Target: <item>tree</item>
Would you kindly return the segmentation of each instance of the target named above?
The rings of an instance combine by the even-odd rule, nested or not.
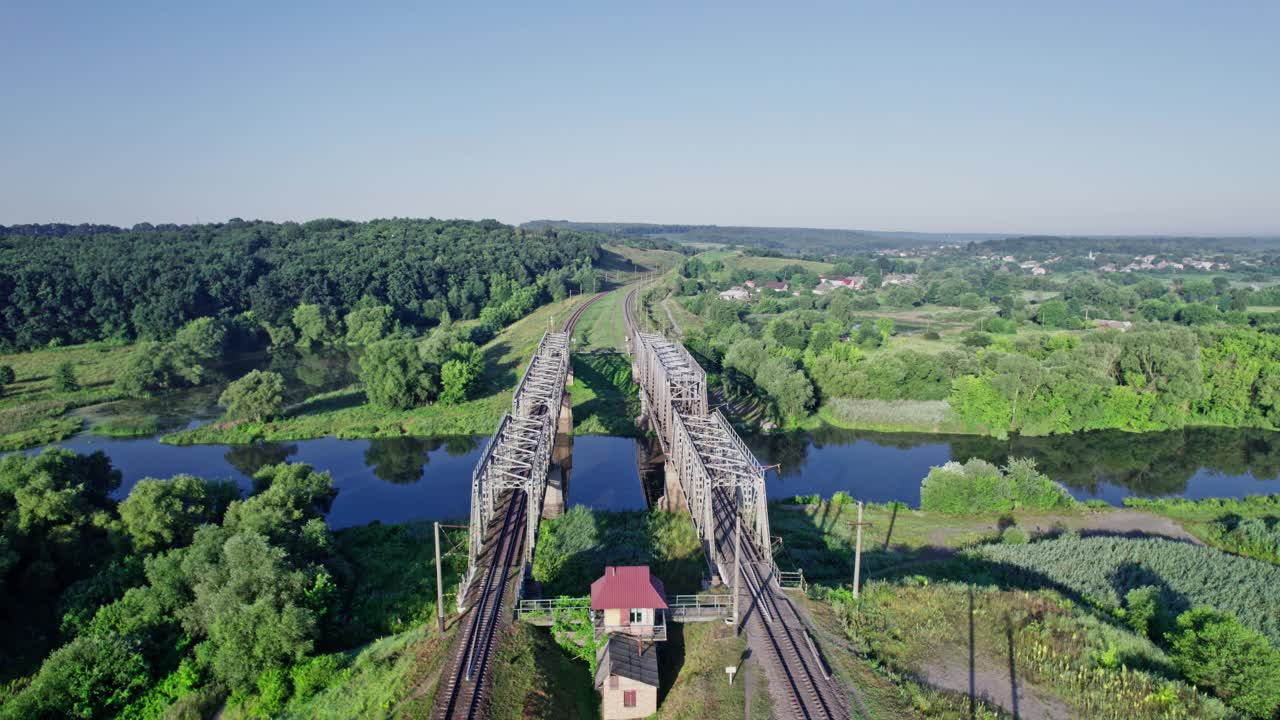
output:
[[[78,391],[80,386],[75,376],[72,363],[68,361],[64,361],[57,366],[53,375],[53,380],[54,388],[59,392],[65,393]]]
[[[130,355],[115,382],[116,389],[129,397],[149,397],[156,393],[200,383],[204,377],[204,369],[189,356],[184,348],[176,343],[143,342],[139,344]]]
[[[1280,707],[1280,655],[1261,634],[1240,624],[1235,617],[1207,607],[1197,607],[1182,613],[1177,619],[1177,630],[1167,635],[1172,660],[1185,677],[1197,686],[1211,691],[1232,707],[1253,717],[1272,718]]]
[[[409,409],[427,402],[435,396],[439,389],[438,376],[434,375],[413,341],[384,340],[368,346],[360,361],[361,369],[360,375],[370,402],[381,407],[396,409]]]
[[[304,304],[297,305],[292,314],[292,319],[298,333],[297,345],[306,347],[331,343],[335,335],[333,317],[328,308],[315,304]]]
[[[146,553],[189,544],[197,527],[203,524],[217,524],[231,501],[239,498],[239,489],[233,481],[211,481],[184,474],[165,480],[147,478],[139,480],[119,507],[121,518],[135,548]]]
[[[205,317],[190,321],[179,329],[175,337],[175,343],[195,358],[206,359],[220,358],[224,353],[226,342],[227,332],[225,324],[221,321],[214,318]]]
[[[0,386],[8,385],[15,382],[16,376],[12,366],[8,365],[0,365]]]
[[[372,307],[362,308],[351,311],[345,318],[346,331],[346,343],[354,345],[367,345],[385,338],[391,332],[393,309],[385,304]]]
[[[230,384],[219,397],[219,404],[226,408],[226,417],[233,419],[248,419],[261,422],[278,415],[284,410],[284,379],[279,373],[255,369]]]

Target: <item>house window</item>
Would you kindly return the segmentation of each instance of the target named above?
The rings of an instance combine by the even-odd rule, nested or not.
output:
[[[635,690],[628,690],[623,692],[623,706],[627,708],[634,708],[637,704],[637,694]]]
[[[644,613],[643,609],[635,608],[630,609],[629,624],[640,624],[644,622]]]
[[[619,685],[619,679],[617,675],[610,675],[609,680],[609,685],[610,689],[618,689]]]

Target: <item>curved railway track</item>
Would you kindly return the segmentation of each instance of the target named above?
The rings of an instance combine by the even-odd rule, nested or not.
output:
[[[743,613],[747,623],[760,634],[773,660],[771,671],[776,673],[785,691],[787,705],[793,717],[809,720],[836,720],[850,717],[849,710],[816,648],[800,613],[789,598],[778,589],[772,573],[772,565],[751,542],[742,542],[742,571],[751,599]],[[718,489],[715,496],[716,539],[721,555],[730,559],[726,564],[732,567],[734,526],[732,504],[723,491]]]
[[[499,627],[506,621],[504,599],[509,585],[514,581],[520,582],[523,570],[520,559],[523,553],[526,497],[524,491],[514,491],[508,496],[502,522],[497,532],[486,544],[492,549],[483,583],[473,594],[473,603],[462,632],[462,643],[437,707],[436,719],[443,720],[486,718],[490,716],[488,705],[492,682],[489,671]]]
[[[596,294],[587,301],[578,307],[565,321],[562,325],[561,331],[572,334],[578,321],[588,308],[607,294],[609,292],[602,292]]]

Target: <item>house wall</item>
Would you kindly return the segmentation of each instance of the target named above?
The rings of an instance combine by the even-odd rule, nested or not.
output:
[[[657,711],[657,687],[644,684],[629,678],[618,676],[610,676],[601,687],[602,703],[601,707],[603,720],[621,720],[647,717]],[[627,690],[636,690],[636,708],[625,708],[623,692]],[[611,688],[612,680],[617,677],[617,688]]]
[[[629,623],[630,609],[605,609],[604,612],[603,622],[605,626],[614,627],[625,625],[633,623]],[[642,622],[634,623],[635,625],[644,625],[651,626],[655,624],[655,610],[650,608],[646,608],[642,610]]]

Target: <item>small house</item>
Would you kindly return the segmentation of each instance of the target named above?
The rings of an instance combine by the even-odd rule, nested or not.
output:
[[[596,618],[596,633],[607,638],[600,653],[595,683],[602,696],[602,717],[606,720],[618,720],[646,717],[656,712],[659,682],[656,641],[666,640],[665,615],[668,609],[663,583],[651,574],[648,566],[609,566],[602,577],[591,584],[591,608]]]
[[[595,683],[602,697],[602,719],[607,720],[623,720],[646,717],[657,712],[659,679],[656,645],[621,636],[614,635],[609,638],[600,656]]]
[[[665,613],[668,607],[662,582],[651,574],[648,566],[607,566],[603,576],[591,584],[591,608],[597,617],[597,630],[609,634],[616,633],[656,640],[666,640]]]
[[[786,292],[790,289],[786,282],[773,281],[765,282],[765,287],[768,289],[779,292]]]

